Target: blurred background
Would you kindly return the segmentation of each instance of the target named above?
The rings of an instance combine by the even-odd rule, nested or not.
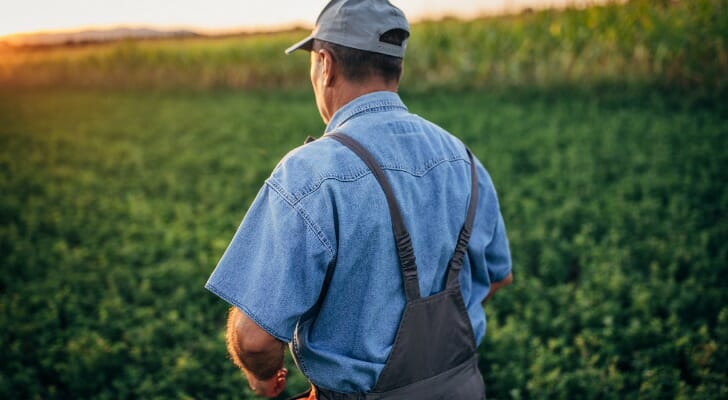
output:
[[[284,154],[324,129],[310,88],[307,54],[283,55],[284,48],[308,34],[325,1],[208,2],[66,1],[31,0],[4,4],[0,16],[0,355],[0,398],[253,398],[241,373],[226,358],[223,332],[227,305],[202,288],[264,180]],[[395,1],[413,22],[400,94],[411,110],[450,130],[473,149],[493,177],[511,241],[515,282],[487,304],[488,330],[478,352],[489,399],[586,398],[611,399],[640,398],[724,399],[728,397],[728,74],[728,0],[538,1]],[[307,388],[305,377],[293,372],[286,396]]]

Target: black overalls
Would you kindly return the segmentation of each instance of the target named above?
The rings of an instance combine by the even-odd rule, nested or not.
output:
[[[371,170],[384,191],[388,203],[404,284],[407,301],[389,357],[373,389],[368,393],[344,394],[316,387],[317,398],[322,400],[383,399],[483,399],[485,395],[484,383],[477,365],[476,345],[471,324],[460,288],[459,275],[472,229],[478,197],[478,179],[472,154],[468,151],[471,168],[471,193],[465,222],[460,232],[454,253],[449,263],[443,291],[428,297],[420,297],[416,263],[412,244],[398,205],[386,176],[370,153],[354,139],[340,133],[326,135],[345,145],[360,157]],[[328,272],[318,303],[324,299],[332,272]]]

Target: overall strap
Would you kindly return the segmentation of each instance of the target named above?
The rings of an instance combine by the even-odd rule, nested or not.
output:
[[[325,135],[340,142],[354,152],[358,157],[362,159],[371,171],[383,190],[387,201],[391,218],[395,241],[401,267],[407,301],[414,300],[420,298],[419,284],[418,279],[414,252],[410,236],[404,224],[404,220],[390,184],[384,172],[372,155],[360,143],[348,136],[341,133],[333,133]]]
[[[449,263],[446,281],[446,288],[451,288],[459,285],[459,275],[467,249],[467,246],[471,235],[478,202],[478,179],[476,167],[473,156],[470,150],[466,149],[470,161],[471,171],[471,193],[465,222],[462,227],[459,234],[455,251]]]

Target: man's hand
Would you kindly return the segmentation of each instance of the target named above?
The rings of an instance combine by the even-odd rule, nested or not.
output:
[[[512,273],[508,273],[510,274],[502,280],[497,282],[493,282],[491,285],[490,290],[487,296],[486,297],[482,302],[484,304],[490,299],[492,298],[496,291],[500,290],[502,288],[511,284],[513,279]]]
[[[257,395],[270,398],[278,396],[285,389],[287,373],[288,373],[287,368],[281,368],[274,376],[266,380],[260,380],[251,373],[245,370],[244,371],[249,383],[251,390]]]
[[[244,373],[252,390],[258,395],[268,397],[276,397],[284,390],[288,371],[283,367],[283,359],[285,344],[268,333],[237,308],[232,307],[228,317],[226,335],[228,351],[233,361]]]

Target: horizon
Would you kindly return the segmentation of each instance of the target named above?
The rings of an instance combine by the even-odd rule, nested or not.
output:
[[[61,3],[38,0],[29,0],[8,7],[0,18],[0,40],[47,34],[68,34],[90,30],[141,29],[147,28],[162,31],[187,30],[206,35],[218,35],[234,33],[275,31],[300,27],[309,28],[314,25],[316,16],[328,1],[321,0],[305,5],[295,0],[273,0],[264,5],[257,3],[244,3],[233,0],[210,0],[204,5],[188,0],[182,0],[174,3],[160,2],[149,5],[140,0],[129,0],[123,4],[109,1],[73,0]],[[542,9],[605,3],[611,0],[454,0],[445,3],[432,0],[401,0],[392,2],[404,11],[412,23],[448,17],[468,19],[519,12],[527,8]],[[174,4],[174,9],[164,9],[165,5]],[[38,8],[45,11],[41,16],[37,12]]]

